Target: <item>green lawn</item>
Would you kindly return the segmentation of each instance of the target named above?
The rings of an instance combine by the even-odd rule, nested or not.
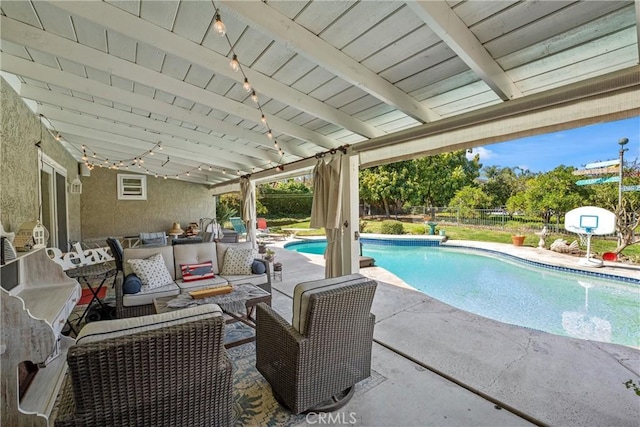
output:
[[[446,235],[450,240],[465,240],[504,243],[511,243],[511,237],[512,233],[508,231],[492,230],[481,228],[476,228],[446,225],[436,227],[436,234],[441,228],[445,229]],[[595,255],[613,251],[617,245],[615,240],[607,240],[597,237],[593,237],[591,250]],[[640,244],[636,244],[626,248],[621,254],[633,262],[640,263]],[[406,234],[425,234],[425,226],[421,223],[414,223],[402,222]],[[362,232],[367,233],[380,233],[382,221],[374,220],[365,220]],[[574,240],[579,240],[577,235],[550,234],[546,240],[547,248],[555,239],[562,238],[570,243]],[[526,232],[525,246],[536,247],[540,238],[532,232]],[[296,234],[299,236],[324,236],[324,229],[311,229],[307,231],[301,231]],[[300,228],[309,228],[310,224],[308,220],[289,224],[283,227]],[[586,250],[586,246],[581,246],[582,250]]]

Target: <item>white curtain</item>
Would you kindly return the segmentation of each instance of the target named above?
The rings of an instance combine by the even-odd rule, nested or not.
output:
[[[247,177],[242,177],[240,180],[242,207],[242,218],[245,224],[246,232],[246,241],[253,242],[253,246],[256,247],[256,230],[255,226],[256,220],[256,207],[255,186]]]
[[[332,155],[328,163],[321,159],[315,167],[313,173],[313,200],[310,227],[315,228],[324,227],[327,240],[327,245],[325,253],[325,278],[336,277],[343,275],[342,256],[342,218],[341,205],[342,195],[341,174],[342,154]]]

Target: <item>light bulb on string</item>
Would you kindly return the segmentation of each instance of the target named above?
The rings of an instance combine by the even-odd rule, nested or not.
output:
[[[202,169],[201,165],[199,166],[198,167],[198,171],[201,171]]]
[[[263,113],[261,116],[261,122],[266,125],[267,121],[266,117]]]
[[[220,37],[224,37],[226,34],[226,27],[224,23],[222,21],[219,13],[216,12],[214,19],[215,21],[213,26],[215,30]]]
[[[249,79],[245,77],[243,85],[243,87],[246,92],[250,92],[252,89],[251,85],[248,80]]]
[[[209,171],[212,171],[212,167],[210,165],[209,167]]]
[[[252,91],[251,98],[254,103],[258,104],[258,97],[255,91],[256,90]]]
[[[267,137],[270,139],[273,139],[273,134],[271,130],[270,129],[267,133]]]
[[[230,65],[231,69],[235,72],[238,72],[240,68],[240,67],[239,63],[237,59],[237,55],[234,54],[232,60],[230,61]]]

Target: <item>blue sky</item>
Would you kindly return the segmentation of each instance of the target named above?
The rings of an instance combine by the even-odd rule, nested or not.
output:
[[[581,168],[588,163],[615,159],[619,158],[619,148],[618,141],[625,137],[629,139],[628,150],[625,154],[625,163],[630,160],[640,158],[640,117],[634,117],[629,119],[592,125],[584,127],[514,140],[497,144],[474,148],[473,154],[479,153],[483,166],[494,165],[504,167],[518,167],[535,172],[546,172],[553,169],[559,165],[571,166]]]

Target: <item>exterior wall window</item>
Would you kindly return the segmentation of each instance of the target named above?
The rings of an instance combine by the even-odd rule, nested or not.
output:
[[[123,200],[147,200],[146,183],[146,175],[136,175],[118,174],[118,199]]]

